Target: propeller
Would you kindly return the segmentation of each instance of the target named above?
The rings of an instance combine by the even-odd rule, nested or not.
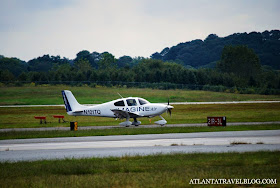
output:
[[[171,117],[171,115],[172,113],[170,108],[168,108],[168,112]]]
[[[170,106],[170,101],[168,97],[168,102],[167,111],[171,117],[172,112],[171,114],[171,109],[175,108],[172,106]]]

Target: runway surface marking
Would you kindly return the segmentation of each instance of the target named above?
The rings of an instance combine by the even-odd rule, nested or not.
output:
[[[173,152],[188,153],[223,152],[240,152],[265,150],[274,151],[280,151],[280,130],[266,130],[262,131],[241,131],[219,132],[189,133],[167,134],[131,135],[107,136],[81,137],[54,138],[36,139],[0,140],[0,161],[13,161],[30,160],[53,159],[75,158],[92,157],[122,156],[129,155],[148,155],[160,153],[175,153]]]

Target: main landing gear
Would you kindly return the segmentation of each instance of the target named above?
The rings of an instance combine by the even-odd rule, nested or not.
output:
[[[127,119],[126,117],[126,121],[119,124],[120,125],[127,127],[129,127],[131,125],[139,126],[141,123],[141,121],[137,121],[137,119],[136,118],[132,118],[135,120],[132,122],[130,122],[128,117]]]
[[[132,118],[135,120],[132,122],[132,125],[139,126],[141,123],[141,121],[137,121],[137,119],[136,118]]]
[[[137,121],[137,120],[136,118],[132,118],[135,120],[133,122],[129,121],[129,117],[127,117],[125,122],[120,123],[119,125],[126,126],[124,127],[129,127],[130,125],[139,126],[141,123],[141,121]],[[168,123],[167,122],[161,115],[158,116],[162,119],[153,123],[163,126]]]

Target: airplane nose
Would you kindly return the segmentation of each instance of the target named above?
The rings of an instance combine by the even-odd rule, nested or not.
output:
[[[168,102],[167,107],[166,107],[168,112],[170,115],[171,117],[171,109],[175,108],[174,107],[170,105],[170,101],[168,97]]]
[[[168,104],[167,108],[171,109],[175,108],[173,106],[169,105]]]
[[[168,106],[166,107],[168,112],[170,115],[171,117],[171,111],[174,107],[170,105],[166,105]]]

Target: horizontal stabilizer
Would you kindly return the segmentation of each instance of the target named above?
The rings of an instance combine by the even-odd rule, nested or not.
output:
[[[80,110],[76,111],[71,111],[74,113],[79,113],[83,112],[83,110]]]

